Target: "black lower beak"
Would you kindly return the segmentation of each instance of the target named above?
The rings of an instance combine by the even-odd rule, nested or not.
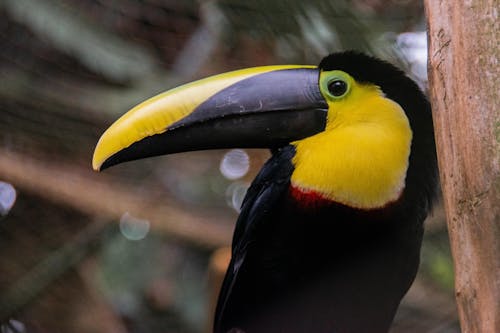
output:
[[[286,66],[274,66],[250,69],[229,73],[202,80],[177,88],[155,97],[137,106],[122,117],[103,134],[95,150],[93,164],[96,171],[123,162],[153,156],[187,151],[220,148],[274,148],[315,134],[325,129],[328,106],[319,89],[319,70],[312,67]]]

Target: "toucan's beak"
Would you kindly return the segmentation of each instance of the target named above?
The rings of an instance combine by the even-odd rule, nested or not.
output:
[[[220,148],[273,148],[313,135],[325,129],[328,106],[319,89],[319,70],[313,66],[292,66],[269,66],[246,69],[214,76],[178,87],[151,98],[135,107],[115,122],[101,137],[96,147],[93,158],[93,169],[100,170],[122,162],[152,156],[187,151]]]

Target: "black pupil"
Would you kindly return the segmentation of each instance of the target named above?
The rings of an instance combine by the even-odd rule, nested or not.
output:
[[[339,80],[334,80],[328,84],[328,89],[330,93],[334,96],[342,96],[347,90],[347,84],[345,81]]]

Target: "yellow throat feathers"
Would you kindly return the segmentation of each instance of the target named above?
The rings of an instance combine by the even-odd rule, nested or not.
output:
[[[291,178],[292,186],[304,192],[314,192],[325,198],[351,207],[363,209],[373,209],[380,208],[398,199],[404,188],[412,137],[412,133],[408,119],[399,104],[385,97],[379,87],[369,84],[359,84],[346,74],[340,71],[348,78],[349,90],[343,98],[334,98],[321,90],[329,106],[327,125],[325,131],[294,143],[297,152],[292,161],[295,167]]]

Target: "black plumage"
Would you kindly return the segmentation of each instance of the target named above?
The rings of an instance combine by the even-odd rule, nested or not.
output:
[[[424,222],[436,193],[437,169],[430,105],[416,83],[391,64],[363,54],[344,52],[329,55],[320,62],[319,69],[309,66],[283,66],[261,67],[223,74],[178,87],[138,105],[113,124],[100,138],[93,156],[93,167],[97,170],[132,159],[191,150],[236,147],[267,147],[273,149],[271,157],[252,184],[244,201],[234,234],[231,261],[221,291],[215,317],[215,333],[226,333],[231,331],[253,333],[278,332],[294,333],[305,332],[387,332],[401,300],[417,273]]]
[[[386,96],[400,104],[409,119],[413,134],[409,166],[405,188],[399,200],[383,208],[372,210],[360,210],[332,202],[306,206],[291,195],[290,178],[294,168],[292,161],[295,151],[292,145],[275,150],[252,184],[243,203],[241,213],[237,222],[232,247],[232,259],[221,290],[215,318],[215,332],[220,333],[232,330],[247,332],[387,332],[402,298],[414,280],[418,267],[424,220],[435,196],[437,176],[432,122],[429,103],[416,84],[391,64],[360,54],[349,52],[327,56],[319,66],[326,70],[338,69],[347,72],[359,82],[369,82],[381,87]]]

